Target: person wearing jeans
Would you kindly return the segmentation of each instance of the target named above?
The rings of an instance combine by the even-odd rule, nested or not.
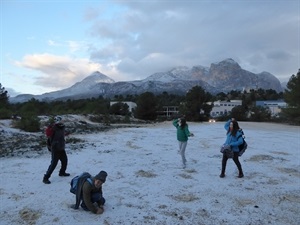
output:
[[[225,123],[224,127],[227,132],[226,140],[224,144],[225,145],[229,145],[233,151],[233,160],[237,167],[239,172],[238,177],[239,178],[245,177],[244,176],[241,164],[239,160],[239,150],[238,146],[242,144],[243,140],[242,135],[240,131],[239,132],[240,128],[237,121],[233,118],[232,118]],[[226,164],[227,164],[228,157],[224,151],[222,159],[222,167],[220,177],[223,178],[225,177]]]
[[[57,165],[59,160],[61,161],[61,168],[59,172],[59,176],[66,177],[66,176],[70,176],[70,174],[66,172],[68,161],[67,155],[65,149],[65,126],[62,122],[62,118],[60,116],[56,116],[58,117],[55,117],[55,124],[53,127],[53,133],[51,137],[50,136],[51,152],[51,162],[46,173],[45,174],[43,178],[43,183],[48,184],[52,183],[49,180],[49,179],[55,169]]]
[[[186,161],[185,152],[187,144],[188,138],[190,136],[194,136],[192,132],[191,134],[188,128],[188,124],[186,122],[185,118],[179,118],[174,120],[173,121],[173,125],[176,127],[177,131],[177,138],[179,145],[179,150],[180,156],[181,154],[183,168],[186,168]]]

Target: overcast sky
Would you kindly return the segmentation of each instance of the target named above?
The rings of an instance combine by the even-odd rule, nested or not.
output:
[[[238,62],[242,68],[255,73],[266,71],[274,75],[282,81],[297,73],[300,66],[300,0],[215,0],[180,0],[100,1],[77,1],[69,0],[55,1],[33,0],[29,1],[15,0],[1,0],[1,66],[0,83],[9,91],[11,96],[20,93],[40,94],[51,91],[64,89],[83,79],[95,71],[103,73],[116,81],[123,81],[143,79],[156,72],[166,71],[177,66],[191,66],[200,65],[209,67],[211,63],[219,62],[227,58],[231,58]]]

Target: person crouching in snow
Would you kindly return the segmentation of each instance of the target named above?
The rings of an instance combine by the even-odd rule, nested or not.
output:
[[[239,130],[240,128],[237,121],[233,118],[226,122],[224,126],[225,130],[227,130],[227,135],[226,140],[224,145],[229,145],[233,151],[233,160],[237,167],[239,171],[238,178],[240,178],[244,177],[244,176],[241,164],[238,157],[239,157],[239,150],[238,146],[242,144],[243,142],[242,135],[240,131]],[[223,153],[222,162],[222,168],[220,176],[222,178],[226,177],[225,176],[226,165],[227,163],[228,158],[226,154],[227,153]]]
[[[106,181],[107,173],[104,171],[100,171],[96,176],[92,178],[92,183],[86,180],[83,184],[82,189],[82,200],[81,207],[86,211],[90,211],[96,214],[102,214],[104,211],[104,207],[105,200],[103,197],[102,186],[105,182]],[[96,207],[94,203],[98,203]]]
[[[182,162],[183,168],[186,168],[186,161],[185,152],[187,144],[188,138],[190,136],[194,136],[192,132],[191,134],[188,128],[188,125],[185,118],[179,118],[174,120],[173,119],[173,124],[177,129],[177,139],[179,143],[179,152],[182,158]]]

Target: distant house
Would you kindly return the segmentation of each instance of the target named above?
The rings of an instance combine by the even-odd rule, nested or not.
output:
[[[232,100],[230,101],[222,101],[208,102],[206,103],[210,105],[213,104],[213,107],[210,113],[210,116],[213,117],[218,117],[226,115],[231,112],[232,109],[237,106],[242,105],[242,100]]]
[[[256,106],[268,107],[269,108],[271,112],[271,116],[278,116],[278,115],[281,111],[281,109],[286,107],[287,105],[287,103],[282,100],[267,100],[265,101],[256,101]]]
[[[113,104],[120,103],[127,104],[129,106],[128,110],[130,111],[128,112],[133,112],[133,109],[137,107],[137,104],[133,102],[129,101],[111,101],[110,104],[110,106],[115,105]]]
[[[163,110],[162,111],[158,111],[157,113],[159,116],[163,116],[169,118],[173,116],[173,115],[177,115],[179,113],[178,106],[163,106]]]

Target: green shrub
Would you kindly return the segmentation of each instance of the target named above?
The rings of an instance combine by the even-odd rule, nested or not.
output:
[[[22,116],[20,120],[16,122],[16,127],[27,132],[36,132],[40,131],[40,120],[37,116],[29,115],[24,115],[26,116]]]
[[[4,108],[0,108],[0,119],[10,119],[11,118],[12,112],[8,109]]]

